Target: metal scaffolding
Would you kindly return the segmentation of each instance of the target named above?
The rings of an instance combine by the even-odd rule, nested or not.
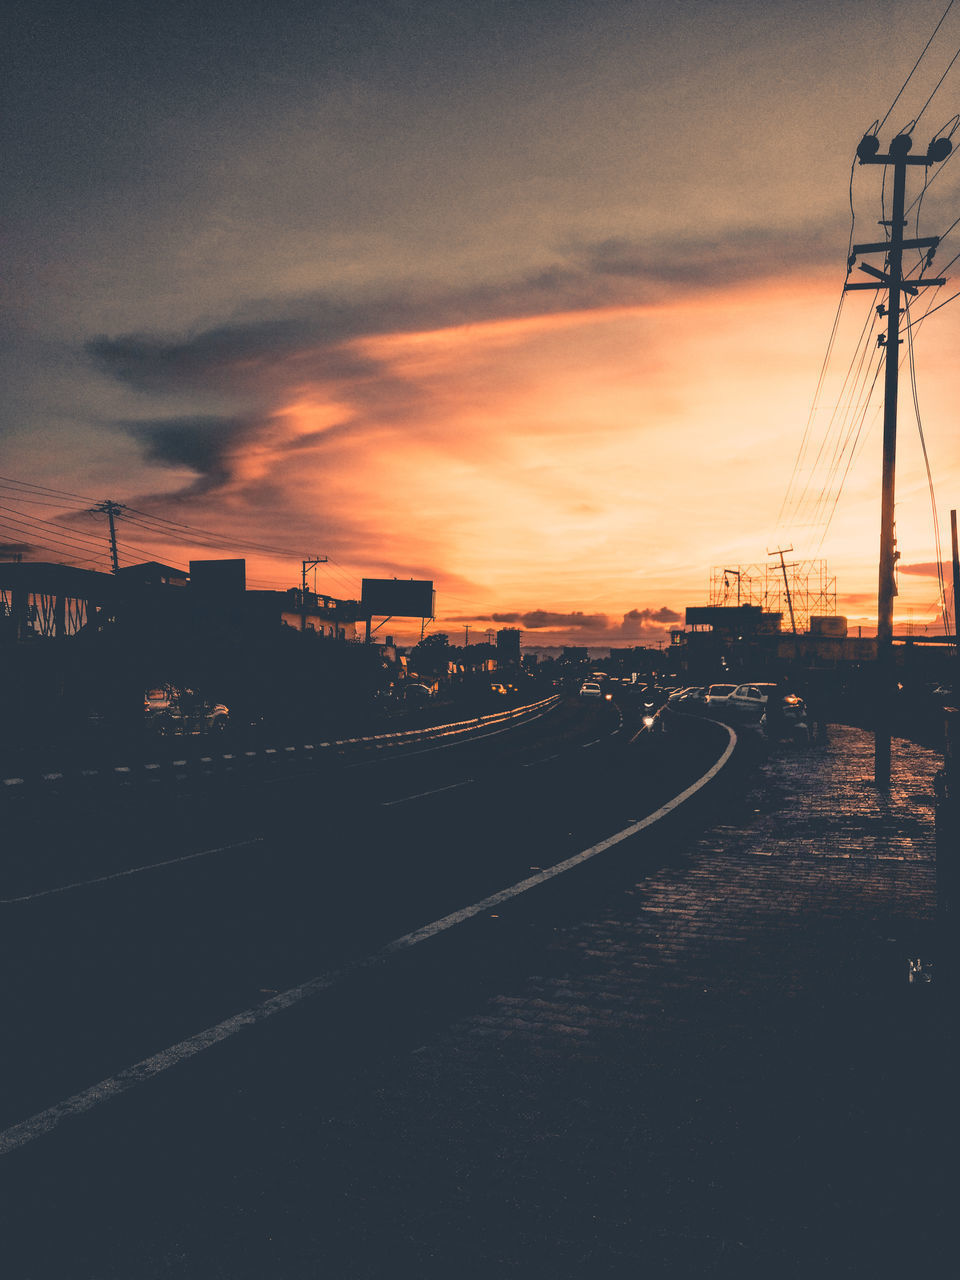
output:
[[[788,562],[781,568],[780,564],[756,564],[722,567],[716,566],[711,569],[710,602],[711,607],[731,607],[739,605],[753,605],[771,613],[789,614],[787,595],[788,590],[798,633],[808,631],[811,616],[836,616],[836,577],[829,577],[826,559]]]

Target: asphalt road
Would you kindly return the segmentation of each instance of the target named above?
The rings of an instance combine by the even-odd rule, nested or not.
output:
[[[592,888],[589,876],[574,871],[519,897],[489,904],[459,924],[416,933],[618,833],[662,804],[707,769],[724,744],[718,729],[637,736],[637,709],[571,699],[528,724],[496,727],[471,741],[412,743],[398,752],[360,746],[274,772],[226,771],[149,785],[51,789],[41,804],[22,804],[6,816],[7,848],[0,876],[4,1088],[0,1100],[0,1168],[8,1216],[3,1226],[16,1278],[119,1275],[147,1193],[155,1215],[168,1195],[180,1202],[194,1176],[229,1184],[241,1128],[266,1125],[271,1133],[257,1160],[268,1168],[284,1138],[265,1117],[277,1098],[298,1090],[349,1091],[438,1023],[461,1013],[506,975],[523,970],[553,927],[579,910]],[[153,1275],[177,1275],[176,1266],[157,1258]],[[617,853],[598,861],[615,868]]]

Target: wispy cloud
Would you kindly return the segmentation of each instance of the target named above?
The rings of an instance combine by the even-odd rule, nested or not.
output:
[[[938,571],[946,574],[950,572],[950,566],[945,563],[938,566],[937,561],[911,564],[898,563],[898,573],[927,577],[938,577]]]
[[[349,344],[356,338],[453,329],[468,325],[619,307],[658,306],[676,299],[678,289],[688,294],[782,274],[786,270],[837,264],[838,227],[825,225],[783,232],[737,227],[722,235],[684,242],[647,242],[621,238],[571,243],[542,268],[519,277],[483,285],[381,289],[355,299],[318,293],[248,304],[236,317],[188,335],[135,334],[96,337],[87,342],[87,354],[111,377],[142,392],[161,393],[201,389],[262,390],[306,377],[351,381],[379,373],[376,363]]]

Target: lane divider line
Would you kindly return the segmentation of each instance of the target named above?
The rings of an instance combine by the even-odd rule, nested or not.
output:
[[[0,899],[0,906],[8,906],[37,900],[155,870],[196,860],[200,858],[262,843],[265,837],[259,836],[211,849],[201,851],[156,863],[127,869],[81,882],[76,882],[29,894],[7,899]]]
[[[92,1111],[98,1105],[156,1077],[181,1062],[194,1057],[252,1025],[258,1024],[327,990],[353,974],[379,966],[393,956],[435,936],[585,862],[662,819],[702,789],[719,773],[732,755],[737,740],[734,731],[727,725],[728,743],[720,758],[703,776],[649,816],[564,861],[491,896],[391,941],[375,953],[320,975],[229,1018],[117,1073],[116,1074],[0,1132],[0,1156],[22,1147],[57,1128],[66,1119]]]
[[[529,762],[522,762],[522,768],[528,768],[536,767],[538,766],[559,758],[559,753],[554,753],[552,755]]]
[[[475,780],[471,778],[420,793],[410,795],[393,800],[381,802],[380,807],[390,807],[418,799],[427,797],[456,789],[472,783]]]

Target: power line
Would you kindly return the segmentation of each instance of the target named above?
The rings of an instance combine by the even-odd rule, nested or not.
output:
[[[912,395],[917,425],[927,477],[933,523],[939,594],[940,611],[946,635],[950,635],[945,605],[945,590],[943,578],[942,555],[934,485],[923,429],[918,396],[914,350],[914,338],[912,330],[908,328],[907,337]],[[909,301],[906,308],[909,315]]]
[[[880,132],[919,66],[939,30],[953,6],[955,0],[950,0],[947,7],[932,33],[914,65],[883,118],[877,126],[876,130],[868,130],[868,132]]]
[[[301,552],[285,547],[214,531],[123,505],[123,520],[162,540],[189,546],[201,545],[220,550],[250,551],[286,560],[301,561]],[[8,489],[11,501],[50,506],[56,505],[50,498],[58,499],[73,512],[88,511],[97,500],[76,493],[0,475],[0,490]],[[331,575],[352,595],[358,595],[359,585],[355,576],[350,574],[342,564],[328,558],[327,567]],[[140,551],[145,555],[154,554],[121,538],[120,543]],[[94,536],[75,530],[78,537],[97,541]],[[47,522],[54,528],[63,530],[56,522]]]
[[[27,482],[8,477],[0,476],[0,481],[22,488],[28,492],[43,493],[54,496],[62,497],[62,496],[74,498],[87,505],[97,500],[88,496],[75,494],[68,491],[51,488],[47,486],[37,485],[31,482]]]
[[[932,92],[918,114],[913,123],[914,128],[923,115],[941,86],[947,75],[952,68],[954,64],[960,56],[960,48],[958,48],[943,74]]]

